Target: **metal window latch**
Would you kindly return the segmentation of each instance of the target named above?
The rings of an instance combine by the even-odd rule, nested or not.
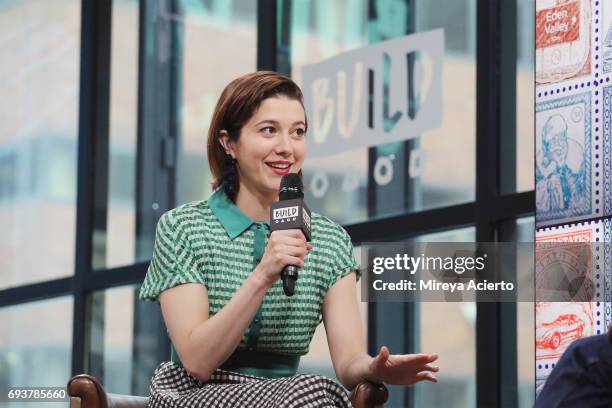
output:
[[[161,139],[161,153],[162,167],[169,169],[174,169],[176,166],[176,141],[174,138],[166,137]]]

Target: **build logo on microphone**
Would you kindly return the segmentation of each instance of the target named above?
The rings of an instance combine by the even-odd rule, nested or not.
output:
[[[273,217],[274,223],[282,223],[287,222],[296,221],[298,216],[299,210],[298,206],[293,206],[289,207],[285,207],[279,208],[273,210]]]

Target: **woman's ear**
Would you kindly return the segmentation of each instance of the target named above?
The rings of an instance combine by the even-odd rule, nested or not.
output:
[[[220,130],[219,135],[220,133],[220,136],[218,140],[219,142],[222,146],[225,151],[225,153],[229,155],[233,158],[235,159],[234,147],[232,141],[230,140],[228,132],[225,130]]]

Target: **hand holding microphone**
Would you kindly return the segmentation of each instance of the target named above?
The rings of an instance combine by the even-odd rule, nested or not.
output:
[[[302,232],[295,229],[290,229],[286,230],[279,230],[272,232],[269,239],[263,256],[256,270],[264,281],[268,288],[281,277],[282,272],[287,265],[294,265],[302,269],[304,265],[304,259],[308,252],[312,248],[307,242]]]
[[[305,243],[311,239],[311,215],[309,210],[303,200],[303,188],[301,178],[298,174],[292,173],[284,175],[281,180],[279,192],[279,201],[272,204],[270,211],[270,224],[272,232],[286,230],[294,231],[302,236]],[[302,258],[302,262],[297,264],[293,263],[286,264],[281,273],[284,293],[288,296],[293,296],[295,289],[295,283],[298,278],[298,269],[304,266]]]
[[[304,267],[304,258],[313,247],[308,244],[310,237],[310,212],[303,202],[303,196],[301,178],[296,174],[287,174],[282,178],[279,193],[279,201],[272,205],[270,213],[270,223],[272,232],[269,239],[263,256],[255,271],[263,280],[268,287],[278,280],[279,274],[283,281],[283,290],[287,296],[293,296],[299,269]]]

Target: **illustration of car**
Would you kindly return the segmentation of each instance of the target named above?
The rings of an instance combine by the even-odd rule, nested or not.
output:
[[[543,323],[536,329],[536,348],[549,348],[555,350],[560,346],[563,341],[568,340],[572,341],[581,338],[583,334],[585,323],[574,314],[564,314],[559,316],[553,322]]]

